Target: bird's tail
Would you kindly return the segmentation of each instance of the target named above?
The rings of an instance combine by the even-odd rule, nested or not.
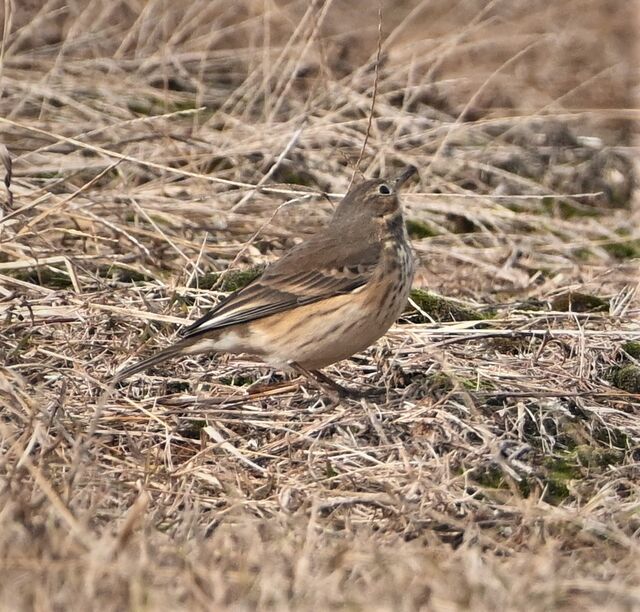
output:
[[[185,339],[158,352],[145,359],[123,369],[116,373],[112,379],[112,383],[118,383],[135,374],[143,371],[152,366],[165,361],[170,358],[175,356],[189,353],[198,352],[193,350],[193,341],[190,339]]]

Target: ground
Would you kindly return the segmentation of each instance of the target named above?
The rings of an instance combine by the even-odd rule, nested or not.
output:
[[[0,135],[5,147],[0,226],[0,536],[0,608],[50,610],[339,609],[366,610],[640,610],[640,301],[638,275],[640,209],[635,184],[636,2],[623,1],[397,2],[367,3],[309,2],[52,1],[4,3],[0,83]],[[382,397],[334,402],[304,381],[266,367],[248,356],[199,356],[172,360],[109,390],[108,381],[118,368],[171,343],[178,325],[193,320],[228,292],[247,283],[267,263],[325,223],[353,177],[388,175],[411,162],[421,174],[403,193],[407,223],[420,264],[407,313],[376,346],[326,370],[345,385],[382,390]]]

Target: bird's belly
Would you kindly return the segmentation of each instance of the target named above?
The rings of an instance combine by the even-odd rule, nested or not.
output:
[[[377,287],[366,285],[361,291],[348,295],[337,296],[256,321],[251,336],[251,342],[265,361],[277,367],[282,367],[293,361],[309,370],[319,369],[346,358],[368,347],[384,334],[397,318],[406,304],[408,288],[390,282],[388,287]]]

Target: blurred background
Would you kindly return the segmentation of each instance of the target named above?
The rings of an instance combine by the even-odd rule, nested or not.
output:
[[[474,114],[579,112],[592,120],[595,114],[613,130],[610,141],[623,144],[629,136],[629,123],[637,105],[638,69],[638,6],[633,0],[567,0],[559,4],[538,0],[383,1],[379,3],[264,0],[254,2],[138,0],[103,2],[87,0],[25,0],[2,4],[4,21],[3,52],[5,60],[34,60],[34,70],[47,69],[49,79],[61,78],[66,69],[78,70],[77,62],[99,62],[106,73],[137,67],[136,76],[155,88],[174,90],[190,88],[208,98],[214,93],[202,89],[232,87],[261,65],[263,79],[283,77],[278,59],[287,45],[299,62],[296,78],[312,83],[320,71],[340,79],[366,67],[375,55],[378,36],[378,6],[382,9],[383,65],[389,70],[411,64],[411,86],[433,86],[434,101],[447,101],[452,110],[464,107],[482,86],[482,91],[469,110]]]

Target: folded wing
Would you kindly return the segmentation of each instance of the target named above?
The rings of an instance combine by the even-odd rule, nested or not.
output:
[[[380,256],[380,244],[373,244],[355,249],[343,244],[338,244],[334,238],[326,236],[317,236],[296,247],[275,263],[267,267],[260,277],[244,288],[233,293],[192,325],[182,330],[181,335],[186,338],[200,335],[212,330],[247,322],[335,296],[352,292],[365,285],[370,279]],[[313,254],[313,260],[309,260],[308,252]]]

